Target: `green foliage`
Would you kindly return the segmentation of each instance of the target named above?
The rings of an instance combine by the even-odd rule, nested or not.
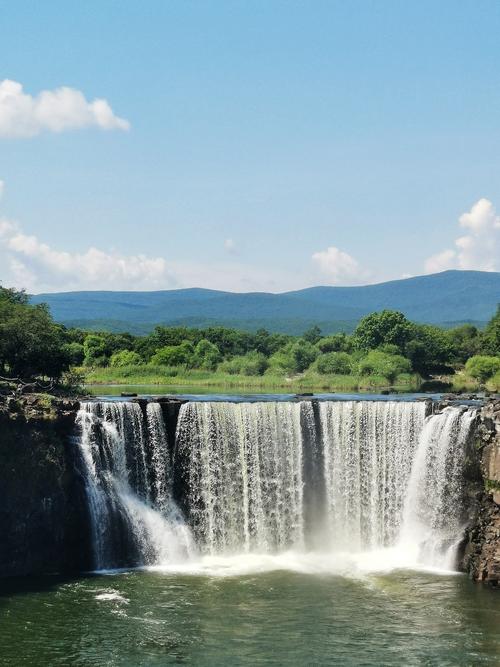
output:
[[[84,354],[84,365],[89,367],[97,365],[98,366],[105,366],[108,360],[106,340],[105,340],[104,336],[94,334],[90,334],[85,339],[83,344]]]
[[[43,304],[33,306],[29,304],[25,292],[0,287],[0,375],[29,379],[42,376],[57,380],[68,367],[69,361],[64,345],[63,328],[53,322],[47,307]]]
[[[62,347],[63,351],[67,358],[70,365],[73,366],[81,366],[84,360],[85,353],[83,344],[76,342],[71,342],[67,343],[64,343]]]
[[[500,305],[499,303],[496,313],[487,325],[484,332],[482,350],[484,353],[492,355],[500,355]]]
[[[465,365],[466,372],[472,377],[477,379],[482,383],[491,378],[497,373],[500,372],[500,357],[477,355],[470,358]]]
[[[120,367],[138,365],[142,364],[142,359],[140,355],[136,352],[131,350],[120,350],[120,351],[113,353],[110,359],[110,365],[113,367]]]
[[[314,345],[321,339],[321,330],[319,326],[315,325],[307,330],[303,333],[302,338],[306,341]]]
[[[450,361],[454,364],[465,364],[468,358],[481,352],[482,340],[481,334],[477,327],[470,324],[464,324],[464,325],[450,329],[446,333],[450,341],[451,353]]]
[[[248,353],[245,355],[235,357],[220,364],[218,370],[223,373],[227,373],[231,375],[260,376],[264,374],[269,365],[267,358],[261,352],[253,351]]]
[[[353,359],[347,352],[328,352],[319,356],[316,361],[316,368],[319,374],[329,374],[333,375],[335,374],[344,375],[351,374],[353,367]]]
[[[414,329],[413,338],[406,345],[406,356],[410,359],[413,369],[421,375],[426,376],[432,373],[449,372],[450,370],[447,366],[451,359],[453,354],[453,350],[450,338],[447,332],[434,326],[428,325],[414,325]]]
[[[281,373],[291,374],[303,372],[314,362],[319,353],[317,348],[309,342],[301,338],[293,342],[291,342],[270,357],[268,372],[272,373],[276,372]]]
[[[361,319],[354,333],[354,343],[359,349],[366,350],[370,350],[375,349],[384,344],[389,344],[396,345],[400,352],[404,352],[407,342],[414,336],[414,326],[402,313],[397,311],[383,310],[383,311],[371,314]]]
[[[188,366],[192,365],[194,350],[192,343],[189,341],[185,341],[178,345],[168,345],[159,349],[151,358],[151,363],[155,365],[176,366]]]
[[[398,375],[411,372],[411,364],[404,356],[389,354],[380,350],[372,350],[359,362],[359,373],[362,375],[381,375],[386,378],[392,385]]]
[[[202,339],[197,343],[192,360],[193,367],[202,368],[208,370],[215,370],[222,358],[221,354],[217,346],[213,343],[206,339]]]
[[[316,346],[322,353],[337,352],[351,352],[353,348],[352,342],[352,338],[343,333],[333,335],[322,338],[317,342]]]

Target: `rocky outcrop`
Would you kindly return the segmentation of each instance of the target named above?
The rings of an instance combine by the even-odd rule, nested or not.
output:
[[[85,570],[90,562],[85,498],[83,483],[79,477],[74,442],[75,418],[79,403],[41,394],[30,394],[17,399],[0,396],[0,576],[5,576]]]
[[[474,503],[476,507],[474,519],[467,530],[465,544],[462,567],[475,581],[486,582],[496,586],[500,585],[500,400],[491,400],[481,409],[476,442],[481,474],[479,482],[476,486]]]

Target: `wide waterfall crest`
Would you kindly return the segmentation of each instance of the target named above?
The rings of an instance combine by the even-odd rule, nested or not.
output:
[[[334,563],[347,555],[375,569],[376,562],[397,567],[431,566],[451,569],[466,523],[464,468],[475,412],[463,407],[450,407],[429,416],[429,402],[417,401],[188,402],[181,405],[176,422],[175,442],[169,442],[175,423],[165,422],[161,403],[114,401],[83,403],[80,413],[82,465],[86,484],[96,569],[135,565],[169,565],[217,558],[250,559],[257,555],[276,563],[287,554]]]

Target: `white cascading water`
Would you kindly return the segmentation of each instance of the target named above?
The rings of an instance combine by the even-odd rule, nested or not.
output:
[[[81,447],[93,542],[95,569],[103,569],[124,564],[146,565],[183,560],[192,554],[194,549],[190,533],[170,496],[166,436],[162,420],[155,406],[148,410],[149,438],[139,404],[124,402],[84,403],[78,415],[81,432]],[[146,443],[151,446],[149,466],[146,455]]]
[[[205,558],[263,555],[300,554],[308,558],[320,553],[332,562],[341,554],[364,554],[371,565],[381,553],[381,562],[389,563],[392,552],[395,567],[453,567],[455,554],[464,530],[464,463],[475,412],[454,406],[426,418],[428,403],[403,401],[294,402],[187,402],[179,410],[173,461],[161,404],[149,401],[144,414],[137,402],[84,403],[79,418],[82,429],[81,445],[97,568],[113,567],[122,564],[165,565],[193,559],[197,551]]]
[[[427,418],[419,439],[419,446],[414,459],[405,499],[401,531],[399,535],[398,546],[408,553],[412,553],[415,560],[423,564],[450,569],[454,569],[456,550],[464,532],[466,509],[465,505],[463,472],[471,429],[476,416],[476,411],[452,407],[447,407],[440,413]]]
[[[393,544],[399,532],[406,491],[419,434],[425,419],[426,405],[422,402],[327,402],[319,404],[323,444],[328,524],[328,534],[331,547],[335,549],[364,550]]]
[[[189,508],[189,520],[204,551],[211,554],[241,551],[258,551],[266,553],[287,548],[302,548],[304,538],[301,415],[301,404],[292,402],[232,403],[191,402],[182,406],[177,427],[177,457],[185,462],[187,482],[187,504]]]

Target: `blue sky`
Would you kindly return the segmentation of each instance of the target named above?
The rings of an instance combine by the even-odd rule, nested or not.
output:
[[[197,286],[243,291],[254,290],[282,291],[317,284],[359,284],[452,268],[500,270],[500,171],[500,5],[499,1],[379,2],[177,1],[44,3],[16,1],[1,2],[0,80],[19,83],[0,86],[0,220],[0,277],[3,283],[24,286],[33,292],[79,289],[156,289]],[[91,105],[95,98],[107,100],[106,110]]]

